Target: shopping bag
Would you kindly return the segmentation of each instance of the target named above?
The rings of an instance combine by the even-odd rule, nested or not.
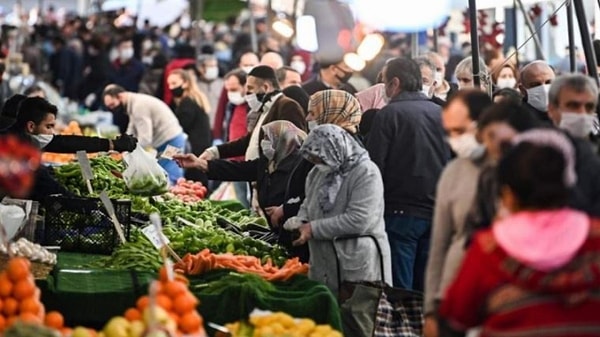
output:
[[[386,285],[371,283],[344,283],[343,290],[352,294],[342,302],[340,306],[343,327],[345,336],[368,337],[418,337],[422,336],[424,320],[423,309],[423,297],[421,293],[417,292],[393,288]]]
[[[167,192],[168,188],[168,176],[166,171],[160,166],[155,158],[147,152],[138,144],[134,151],[124,156],[127,167],[123,173],[123,177],[130,192],[136,194],[149,196],[163,194]]]

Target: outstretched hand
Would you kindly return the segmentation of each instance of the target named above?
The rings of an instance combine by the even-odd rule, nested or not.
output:
[[[194,168],[199,169],[203,171],[208,171],[208,164],[207,160],[202,159],[195,156],[194,154],[189,153],[187,154],[177,154],[173,156],[173,160],[175,160],[180,167],[185,168]]]

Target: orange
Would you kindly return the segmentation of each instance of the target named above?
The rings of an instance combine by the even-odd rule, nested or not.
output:
[[[17,316],[11,315],[6,317],[6,327],[10,327],[11,326],[17,321],[19,317]]]
[[[49,327],[59,330],[63,328],[64,326],[64,318],[62,314],[60,312],[56,311],[52,311],[48,313],[47,313],[44,320],[44,324]]]
[[[13,284],[8,277],[9,276],[5,273],[1,273],[3,274],[0,274],[0,297],[5,298],[11,296],[13,287]]]
[[[72,332],[72,329],[67,327],[62,327],[64,328],[57,329],[61,332],[62,336],[68,337],[66,336],[71,336]]]
[[[134,308],[129,308],[129,309],[125,311],[124,316],[127,320],[131,322],[134,321],[141,320],[142,318],[141,312],[138,309]]]
[[[194,310],[195,310],[196,306],[198,302],[197,298],[189,292],[186,292],[178,296],[177,296],[173,302],[173,311],[180,315],[182,315]]]
[[[182,282],[176,281],[167,281],[164,285],[164,291],[168,297],[169,296],[172,299],[176,298],[179,295],[187,291],[187,287]]]
[[[5,316],[0,315],[0,331],[1,331],[6,327],[6,323],[7,323],[5,318],[3,317]]]
[[[22,279],[14,284],[13,293],[14,298],[18,300],[23,300],[30,297],[33,297],[36,289],[35,282],[32,277],[26,277],[28,278]]]
[[[30,276],[30,272],[29,268],[30,264],[29,260],[20,257],[16,257],[10,259],[7,266],[6,271],[9,279],[14,282],[22,280]]]
[[[180,316],[175,313],[171,312],[172,313],[169,313],[170,318],[172,319],[174,323],[176,323],[177,327],[179,324]]]
[[[173,307],[173,303],[169,297],[165,295],[157,295],[156,298],[156,304],[167,311],[171,311]]]
[[[21,301],[19,308],[19,312],[22,313],[31,313],[37,315],[41,312],[42,306],[41,302],[35,298],[31,297],[32,298],[27,298]]]
[[[136,305],[137,309],[141,312],[143,312],[146,307],[148,306],[149,302],[149,297],[147,296],[141,296],[136,303]]]
[[[4,301],[3,312],[4,314],[8,316],[12,316],[17,314],[19,306],[19,304],[17,300],[13,298],[8,298]]]
[[[179,328],[185,333],[191,334],[192,333],[197,332],[200,328],[202,324],[202,317],[194,310],[187,313],[180,318],[179,324]]]
[[[42,320],[35,314],[28,312],[24,312],[19,315],[18,318],[20,321],[28,323],[41,324],[42,322]]]

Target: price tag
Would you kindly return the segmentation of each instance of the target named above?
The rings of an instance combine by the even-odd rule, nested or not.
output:
[[[167,145],[165,149],[162,153],[160,157],[163,158],[171,160],[173,159],[173,156],[182,152],[181,149],[170,145]]]
[[[88,190],[89,194],[93,194],[93,189],[91,183],[92,178],[93,180],[93,174],[91,166],[89,160],[85,151],[77,151],[76,154],[81,170],[84,181],[85,180]]]
[[[155,248],[160,249],[164,247],[164,245],[168,245],[170,242],[168,238],[161,232],[158,232],[156,226],[152,225],[149,225],[142,229],[142,232],[155,247]]]

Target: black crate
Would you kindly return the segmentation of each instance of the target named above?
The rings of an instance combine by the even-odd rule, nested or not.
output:
[[[44,201],[45,215],[44,228],[41,233],[41,244],[50,246],[54,245],[60,246],[62,251],[98,254],[111,254],[114,248],[120,243],[118,235],[109,215],[100,199],[57,196],[49,196]],[[111,200],[113,204],[117,218],[122,226],[125,237],[129,241],[130,228],[131,200]]]

